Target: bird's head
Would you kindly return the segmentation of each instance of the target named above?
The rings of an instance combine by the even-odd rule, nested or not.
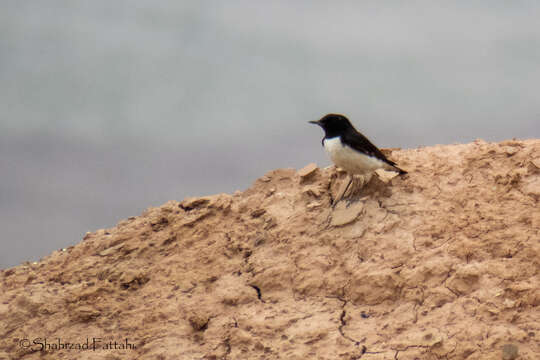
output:
[[[349,120],[344,115],[338,114],[327,114],[319,120],[315,121],[309,121],[309,123],[316,124],[322,127],[325,132],[327,138],[329,138],[341,135],[341,134],[349,129],[353,128]]]

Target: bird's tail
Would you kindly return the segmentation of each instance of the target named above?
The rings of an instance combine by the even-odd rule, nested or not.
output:
[[[385,170],[395,171],[399,173],[399,175],[404,175],[408,172],[400,168],[393,162],[389,160],[387,160],[385,168],[387,169]]]
[[[400,175],[404,175],[408,173],[408,172],[394,165],[395,170],[397,170],[399,174]]]

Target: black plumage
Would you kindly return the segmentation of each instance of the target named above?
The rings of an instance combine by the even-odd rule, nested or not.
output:
[[[356,130],[350,122],[345,116],[338,114],[329,114],[316,121],[309,121],[320,126],[321,126],[325,132],[325,137],[321,140],[324,147],[324,140],[340,137],[341,143],[365,155],[373,157],[382,161],[389,165],[401,174],[406,174],[407,172],[397,167],[395,163],[387,158],[381,151],[362,134]]]

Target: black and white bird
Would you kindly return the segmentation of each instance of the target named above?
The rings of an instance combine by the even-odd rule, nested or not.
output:
[[[321,126],[325,132],[325,136],[322,140],[322,144],[329,155],[333,163],[344,170],[351,176],[351,180],[347,186],[346,191],[352,180],[352,175],[371,175],[375,170],[380,169],[394,171],[400,174],[406,174],[407,172],[397,167],[395,163],[386,158],[384,154],[363,135],[355,129],[348,119],[345,115],[335,114],[329,114],[316,121],[308,121],[311,123]]]

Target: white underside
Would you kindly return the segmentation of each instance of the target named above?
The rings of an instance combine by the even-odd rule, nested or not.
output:
[[[334,164],[351,174],[365,174],[370,173],[378,169],[392,169],[392,167],[386,163],[374,157],[364,155],[353,149],[342,144],[340,137],[336,137],[328,139],[324,139],[324,146]]]

